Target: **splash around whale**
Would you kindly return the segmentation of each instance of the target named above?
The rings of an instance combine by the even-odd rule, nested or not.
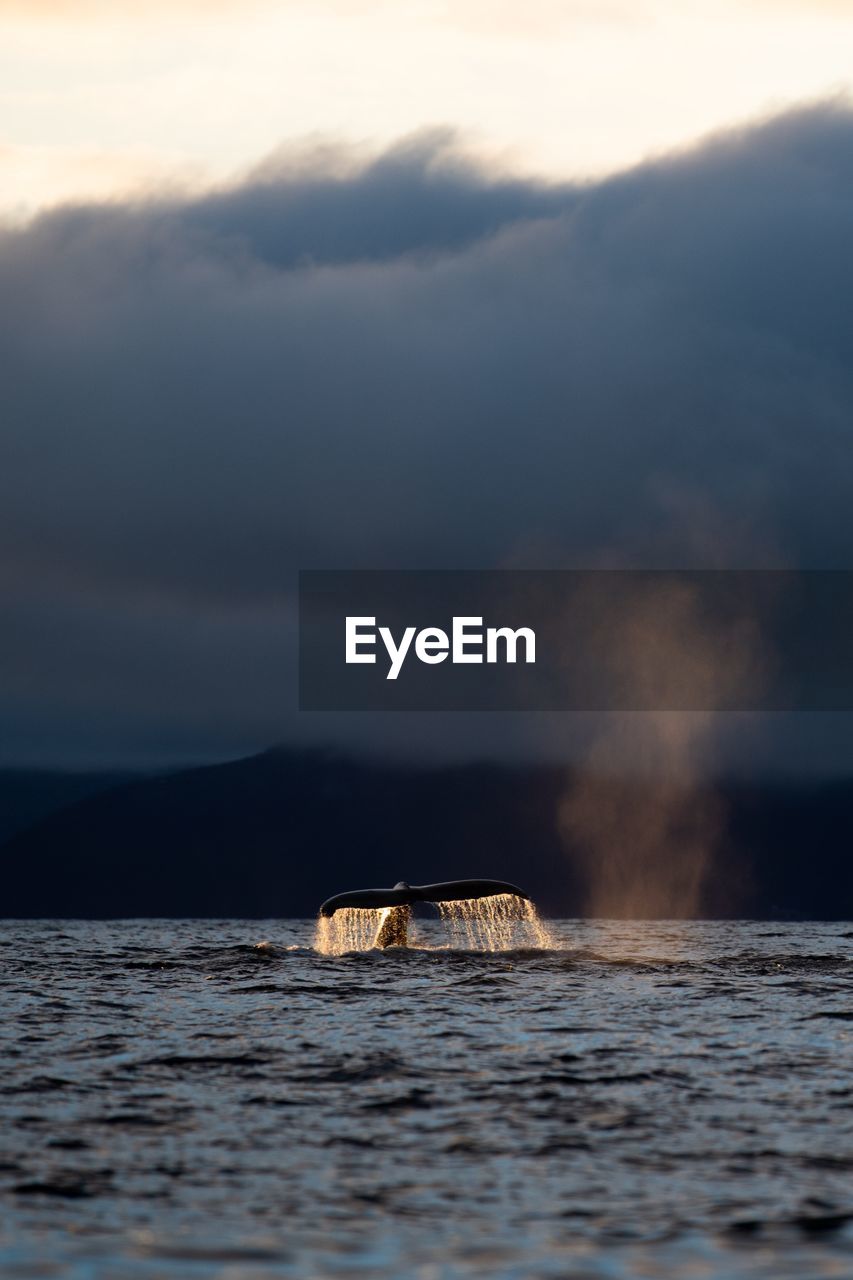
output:
[[[487,879],[468,879],[417,886],[402,880],[391,888],[347,891],[329,898],[320,907],[315,948],[323,954],[339,955],[351,951],[409,946],[413,905],[425,903],[434,904],[449,932],[450,943],[477,950],[507,950],[519,946],[549,947],[552,942],[527,893],[510,882]]]

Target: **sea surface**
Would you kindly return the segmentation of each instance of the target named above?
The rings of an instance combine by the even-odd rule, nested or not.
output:
[[[0,922],[0,1273],[4,1278],[69,1277],[75,1280],[312,1277],[664,1278],[853,1277],[853,926],[830,924],[554,922],[555,949],[488,953],[442,949],[441,923],[420,926],[423,947],[332,956],[314,952],[312,921]]]

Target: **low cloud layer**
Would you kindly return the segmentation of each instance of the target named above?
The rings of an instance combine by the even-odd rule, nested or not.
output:
[[[180,721],[199,753],[270,739],[272,662],[253,662],[273,637],[290,646],[292,577],[297,568],[606,564],[850,566],[850,430],[853,389],[849,300],[853,273],[853,111],[830,105],[787,115],[597,184],[556,187],[484,174],[442,133],[420,136],[367,163],[325,150],[298,162],[277,157],[231,189],[196,199],[60,209],[0,238],[0,356],[4,369],[4,461],[0,474],[0,575],[13,626],[3,630],[0,697],[21,741],[59,707],[64,726],[104,676],[104,639],[115,681],[105,702],[130,752],[173,716],[174,680],[190,652],[204,653],[209,679]],[[83,666],[66,662],[61,639],[72,629]],[[137,709],[140,650],[144,652],[145,726]],[[33,644],[46,611],[57,643]],[[282,736],[293,699],[282,695]]]

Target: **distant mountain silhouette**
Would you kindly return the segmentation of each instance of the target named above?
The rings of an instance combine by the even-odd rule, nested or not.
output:
[[[130,781],[81,799],[12,836],[0,848],[4,872],[0,917],[293,917],[313,915],[322,900],[337,891],[409,880],[416,883],[460,877],[497,877],[521,883],[549,915],[581,914],[585,894],[581,874],[557,829],[557,812],[570,772],[562,766],[517,767],[488,764],[441,767],[397,766],[324,751],[276,749],[245,760]],[[722,785],[729,816],[723,867],[710,877],[706,915],[847,919],[853,917],[853,785],[847,782],[806,786]]]
[[[139,776],[129,772],[73,772],[48,770],[0,769],[0,845],[16,832],[32,825],[49,814],[88,796],[107,790]]]

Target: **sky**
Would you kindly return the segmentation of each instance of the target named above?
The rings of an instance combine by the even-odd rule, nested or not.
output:
[[[805,101],[849,91],[853,65],[853,3],[849,0],[256,0],[254,0],[0,0],[0,188],[5,215],[21,217],[47,204],[83,196],[112,197],[161,183],[185,187],[231,179],[279,148],[324,138],[374,149],[424,127],[453,126],[490,159],[521,172],[563,179],[600,175],[694,140],[703,134]]]
[[[289,740],[446,756],[550,756],[582,749],[596,728],[576,717],[302,717],[295,711],[295,571],[313,567],[851,567],[853,112],[848,99],[853,3],[477,3],[119,3],[1,0],[0,363],[4,369],[0,526],[0,765],[147,765],[224,758]],[[838,717],[810,717],[779,727],[729,720],[714,737],[714,765],[837,771],[852,766],[849,727]]]

